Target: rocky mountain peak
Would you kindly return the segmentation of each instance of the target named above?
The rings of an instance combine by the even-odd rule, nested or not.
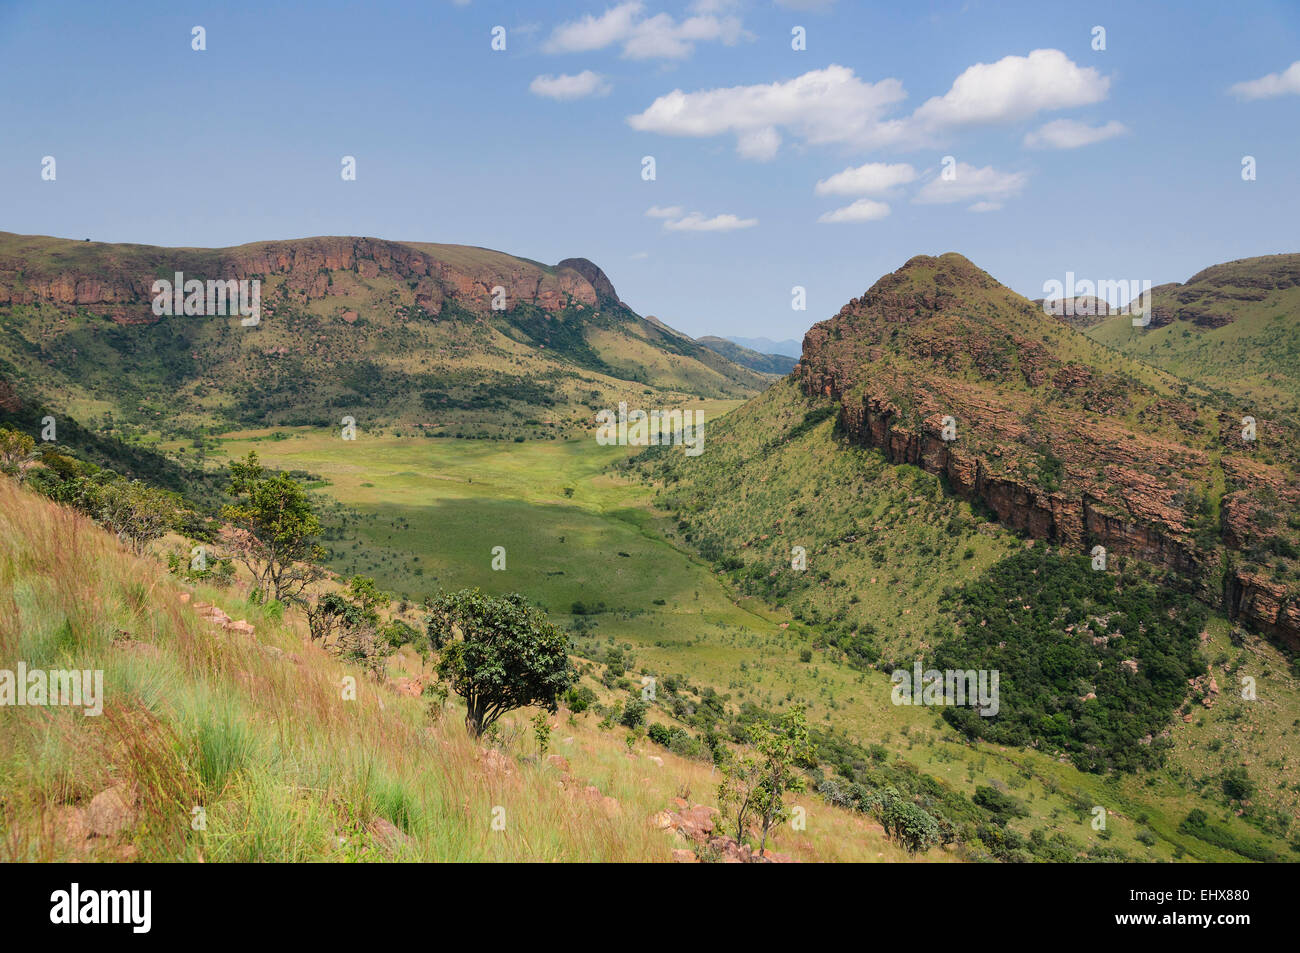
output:
[[[579,257],[565,259],[557,263],[556,269],[568,269],[576,272],[593,287],[599,298],[603,299],[607,297],[617,301],[618,295],[612,283],[600,267],[588,259]]]

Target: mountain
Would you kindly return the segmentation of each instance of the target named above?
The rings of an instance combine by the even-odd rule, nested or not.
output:
[[[395,425],[440,435],[555,436],[585,425],[593,412],[625,399],[667,405],[695,398],[740,398],[757,393],[766,379],[655,321],[643,319],[622,303],[607,276],[587,259],[570,258],[551,266],[482,248],[349,237],[320,237],[213,249],[104,244],[0,233],[0,374],[13,389],[91,422],[190,436],[203,430],[287,424],[336,424],[348,414],[360,425]],[[154,314],[156,279],[173,282],[179,272],[185,281],[260,281],[260,316],[249,326],[240,315],[169,316]]]
[[[808,332],[796,375],[804,392],[838,402],[843,428],[852,440],[883,449],[889,459],[942,475],[953,493],[977,502],[1012,529],[1085,553],[1095,545],[1154,564],[1186,579],[1201,595],[1295,648],[1300,648],[1300,436],[1294,424],[1259,407],[1248,440],[1241,410],[1149,367],[1117,354],[1050,317],[958,254],[918,256]]]
[[[1134,327],[1130,317],[1107,318],[1087,329],[1090,337],[1119,351],[1195,383],[1210,387],[1239,402],[1242,414],[1260,415],[1255,411],[1295,417],[1300,408],[1300,254],[1283,254],[1237,260],[1204,269],[1183,283],[1165,284],[1152,289],[1152,314],[1148,327]]]
[[[775,353],[760,353],[726,339],[713,336],[706,336],[697,339],[698,343],[702,344],[737,364],[765,374],[783,375],[789,373],[797,362],[797,358]]]
[[[760,353],[769,354],[776,354],[798,358],[801,352],[801,346],[799,340],[789,339],[777,341],[764,337],[751,338],[732,336],[728,336],[727,340]]]
[[[1291,649],[1300,649],[1300,440],[1295,423],[1255,407],[1253,439],[1246,439],[1241,406],[1100,344],[1054,318],[955,253],[939,257],[917,256],[809,331],[793,380],[813,405],[799,410],[772,390],[729,416],[758,435],[810,429],[826,407],[847,443],[877,449],[894,465],[907,464],[938,476],[948,493],[1013,531],[1084,556],[1100,545],[1114,558],[1134,558]],[[857,539],[865,530],[854,509],[879,513],[872,500],[889,486],[824,486],[836,458],[820,451],[815,462],[761,443],[748,451],[796,479],[796,485],[824,489],[835,505],[825,513],[821,493],[787,487],[799,502],[798,513],[760,513],[749,511],[776,477],[775,470],[744,480],[747,492],[719,496],[710,510],[706,470],[656,462],[658,476],[697,502],[687,505],[688,525],[729,525],[739,532],[794,519],[808,534],[821,525],[839,526],[845,539]],[[716,558],[727,559],[758,542],[729,533],[715,542]],[[711,460],[717,462],[726,452],[724,421],[711,433]],[[734,471],[717,486],[741,486]],[[927,540],[922,548],[946,550],[950,544]],[[742,453],[734,465],[750,465]]]

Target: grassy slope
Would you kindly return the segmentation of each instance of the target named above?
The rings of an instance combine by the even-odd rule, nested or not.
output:
[[[7,860],[542,860],[665,861],[674,842],[646,822],[680,793],[710,804],[715,783],[708,767],[644,744],[629,754],[620,736],[597,731],[590,717],[555,716],[554,750],[568,759],[574,782],[564,791],[559,766],[526,760],[532,740],[523,716],[510,719],[503,732],[506,770],[494,770],[464,731],[454,702],[438,721],[425,715],[426,700],[401,697],[358,676],[358,700],[344,701],[338,686],[347,669],[302,642],[298,620],[272,620],[231,593],[200,588],[194,593],[257,625],[255,638],[237,638],[206,626],[180,598],[183,589],[150,560],[132,558],[84,518],[0,481],[0,665],[12,669],[21,658],[32,668],[103,668],[108,703],[98,719],[65,708],[5,708],[0,715],[0,858]],[[808,832],[777,831],[775,846],[804,860],[904,860],[869,820],[807,798]],[[121,835],[86,840],[72,832],[93,795],[120,783],[135,788],[141,798],[136,823]],[[387,840],[368,829],[378,818],[391,821],[407,836]],[[588,783],[618,801],[617,806],[581,795]],[[192,808],[206,808],[207,831],[191,830]],[[505,831],[491,829],[494,807],[505,808]]]
[[[1190,319],[1176,319],[1162,327],[1133,327],[1131,318],[1124,316],[1109,319],[1086,331],[1090,338],[1175,375],[1217,389],[1245,403],[1242,414],[1256,408],[1272,415],[1295,415],[1300,408],[1300,345],[1300,285],[1283,289],[1256,290],[1248,299],[1220,299],[1213,302],[1215,313],[1233,316],[1231,323],[1215,328],[1198,325]],[[1170,298],[1181,290],[1195,304],[1197,286],[1191,283],[1155,298],[1156,306],[1178,307]],[[1230,283],[1214,290],[1241,293],[1247,290]]]

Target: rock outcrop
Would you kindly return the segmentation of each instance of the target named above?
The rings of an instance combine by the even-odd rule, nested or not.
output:
[[[121,323],[152,323],[160,319],[152,313],[153,281],[182,272],[187,278],[232,280],[282,278],[291,297],[301,301],[328,297],[332,292],[331,272],[353,272],[365,279],[387,276],[414,287],[416,304],[430,314],[437,315],[448,301],[479,315],[491,312],[494,287],[504,287],[507,302],[521,301],[555,312],[573,302],[595,307],[601,300],[619,301],[615,288],[600,268],[585,258],[569,258],[551,268],[491,250],[461,246],[396,242],[364,237],[321,237],[260,243],[221,249],[199,249],[104,245],[0,233],[5,242],[0,258],[0,306],[46,302],[67,307],[88,307]]]

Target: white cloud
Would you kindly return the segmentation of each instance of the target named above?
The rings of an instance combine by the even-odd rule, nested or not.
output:
[[[858,200],[847,206],[822,214],[817,221],[823,223],[858,223],[878,220],[890,215],[890,206],[886,203],[864,198]]]
[[[848,168],[816,183],[814,191],[816,195],[862,195],[883,193],[894,187],[912,182],[918,177],[915,169],[909,164],[868,163],[861,166]]]
[[[530,85],[530,91],[537,95],[558,100],[571,100],[593,96],[603,96],[608,94],[612,87],[601,75],[590,70],[585,70],[578,74],[540,75],[535,78]]]
[[[655,218],[679,218],[684,214],[684,210],[681,206],[663,207],[653,206],[644,213],[648,216]]]
[[[654,100],[642,113],[627,117],[632,128],[665,135],[701,137],[733,134],[741,157],[763,160],[773,158],[782,143],[782,131],[810,145],[840,144],[860,149],[927,146],[954,130],[971,125],[1019,121],[1043,111],[1092,104],[1107,98],[1110,81],[1095,69],[1079,67],[1059,50],[1043,49],[1021,56],[1008,56],[992,64],[974,64],[959,75],[948,92],[925,102],[909,116],[891,117],[887,114],[907,97],[900,79],[888,78],[872,83],[857,77],[852,69],[834,64],[785,81],[687,92],[677,89]]]
[[[692,212],[682,217],[666,219],[664,223],[664,229],[674,231],[729,231],[757,226],[758,222],[757,218],[742,219],[733,214],[727,213],[707,218],[700,212]]]
[[[1103,125],[1093,126],[1072,119],[1060,119],[1048,123],[1036,130],[1028,132],[1024,138],[1024,145],[1031,148],[1072,149],[1111,139],[1127,132],[1127,128],[1123,123],[1113,120]]]
[[[768,126],[757,129],[739,133],[737,139],[737,152],[741,157],[761,161],[767,161],[774,158],[783,139],[774,127]]]
[[[644,4],[638,0],[631,0],[608,8],[598,16],[590,14],[556,27],[542,48],[549,53],[589,52],[621,44],[623,56],[632,59],[682,59],[689,56],[698,42],[715,42],[732,45],[747,35],[738,16],[717,16],[731,5],[720,1],[695,4],[695,14],[678,21],[666,12],[646,17]]]
[[[1107,98],[1110,80],[1093,68],[1081,68],[1058,49],[1038,49],[1025,56],[1007,56],[993,64],[976,63],[959,75],[948,92],[921,105],[913,115],[913,120],[925,127],[940,128],[1014,121],[1028,118],[1042,111],[1093,104]]]
[[[885,109],[906,97],[899,80],[889,79],[873,84],[858,79],[850,68],[834,65],[812,71],[785,82],[714,89],[688,93],[678,89],[655,100],[644,112],[627,118],[630,125],[637,130],[677,136],[705,137],[729,133],[736,134],[738,151],[747,158],[771,158],[780,143],[779,126],[813,144],[843,143],[882,144],[889,136],[889,124],[882,119]]]
[[[1230,87],[1229,91],[1242,100],[1253,100],[1291,94],[1300,94],[1300,61],[1296,61],[1282,73],[1272,73],[1255,80],[1240,82]]]
[[[942,175],[934,177],[918,191],[913,201],[922,204],[944,204],[978,200],[989,202],[1012,197],[1018,194],[1028,182],[1028,174],[1023,172],[1009,173],[999,172],[990,166],[976,168],[964,163],[957,163],[953,179],[944,179]]]
[[[1000,210],[1003,206],[1001,202],[989,201],[979,201],[968,207],[968,211],[980,213],[995,211]]]
[[[649,253],[645,251],[640,251],[634,253],[629,256],[629,260],[643,260],[649,258]]]

